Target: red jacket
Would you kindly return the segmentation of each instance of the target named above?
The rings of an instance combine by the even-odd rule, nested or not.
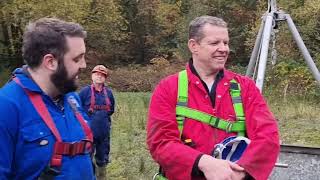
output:
[[[188,83],[188,106],[227,120],[234,121],[235,115],[229,89],[230,80],[234,79],[241,84],[241,94],[245,113],[246,121],[247,135],[251,142],[241,158],[237,163],[241,166],[253,177],[258,180],[266,180],[271,172],[279,153],[280,148],[279,143],[279,137],[277,123],[261,94],[254,82],[250,79],[227,70],[224,70],[224,77],[219,81],[216,91],[215,108],[212,107],[208,93],[198,77],[192,73],[187,65]],[[147,143],[152,156],[161,166],[164,170],[168,179],[173,180],[186,180],[191,179],[192,168],[197,157],[201,154],[210,154],[213,150],[214,145],[220,142],[227,137],[235,134],[226,132],[212,127],[206,124],[190,119],[186,119],[182,135],[186,138],[191,138],[196,146],[192,148],[183,144],[179,137],[179,132],[176,120],[175,108],[177,101],[178,74],[174,74],[162,80],[155,89],[151,98],[148,117],[147,130]]]

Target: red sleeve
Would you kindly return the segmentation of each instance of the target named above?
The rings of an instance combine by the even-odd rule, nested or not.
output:
[[[198,156],[202,153],[183,144],[180,140],[178,126],[176,120],[176,115],[175,111],[177,91],[177,76],[175,79],[165,80],[161,81],[154,91],[152,96],[149,108],[147,128],[147,144],[149,148],[151,154],[153,158],[158,163],[159,163],[165,172],[167,178],[171,179],[180,180],[187,180],[191,179],[191,174],[193,165]]]
[[[244,83],[241,84],[246,121],[247,135],[251,142],[242,157],[237,163],[246,169],[245,170],[255,179],[260,180],[266,180],[270,174],[274,166],[278,156],[280,150],[279,139],[279,135],[278,126],[276,120],[273,115],[270,111],[266,103],[259,90],[251,79],[245,79]]]

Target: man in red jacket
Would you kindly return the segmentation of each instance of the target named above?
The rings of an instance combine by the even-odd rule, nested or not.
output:
[[[150,103],[147,127],[147,142],[151,155],[161,167],[163,175],[170,180],[186,180],[193,179],[226,180],[251,179],[266,180],[271,172],[279,153],[279,135],[277,123],[261,94],[254,82],[250,79],[225,69],[225,65],[229,52],[229,39],[227,23],[219,18],[208,16],[201,16],[193,20],[189,26],[189,36],[188,47],[193,55],[186,67],[186,87],[182,87],[180,73],[169,76],[161,81],[154,90]],[[237,128],[244,130],[244,135],[251,141],[240,158],[235,162],[212,157],[215,146],[228,137],[237,135]],[[186,109],[193,111],[179,123],[178,119],[179,113],[185,114]],[[230,91],[235,87],[241,90],[241,95],[235,98]],[[200,112],[199,119],[204,119],[209,116],[210,125],[197,119],[195,111]],[[239,118],[239,103],[243,114],[243,117]],[[182,91],[186,91],[186,99],[181,98]],[[185,105],[184,111],[178,108]]]

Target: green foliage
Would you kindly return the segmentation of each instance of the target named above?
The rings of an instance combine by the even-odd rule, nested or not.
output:
[[[2,30],[8,31],[8,39],[4,39],[10,42],[10,47],[13,51],[11,55],[19,56],[21,52],[21,41],[23,32],[25,27],[29,21],[37,19],[41,17],[56,17],[71,21],[82,22],[81,20],[87,15],[87,11],[89,3],[89,0],[85,0],[80,2],[75,0],[61,0],[51,1],[48,5],[48,1],[26,0],[11,0],[6,3],[0,7],[1,12],[0,21],[3,25]]]
[[[202,0],[200,1],[194,1],[190,2],[182,1],[180,8],[183,14],[182,20],[179,25],[179,32],[178,36],[179,48],[180,53],[182,54],[184,58],[188,58],[189,56],[188,50],[186,44],[188,37],[188,25],[191,20],[198,16],[205,15],[210,15],[220,17],[224,19],[229,25],[229,29],[231,40],[230,48],[232,52],[231,57],[233,64],[240,64],[245,65],[248,61],[249,52],[245,45],[243,47],[244,42],[248,36],[249,30],[255,21],[257,16],[261,16],[255,12],[257,4],[255,1],[244,1],[230,0],[226,1],[218,0]]]
[[[157,33],[156,34],[156,50],[158,55],[166,55],[171,58],[177,50],[177,48],[178,44],[176,35],[177,36],[178,32],[176,28],[179,23],[181,19],[181,15],[179,12],[179,8],[176,4],[166,3],[161,3],[158,8],[157,11],[156,20],[159,27],[159,29]]]
[[[10,75],[10,71],[9,70],[5,68],[0,66],[0,87],[2,87],[8,80]]]
[[[0,28],[0,34],[2,29],[4,36],[4,43],[9,50],[7,51],[9,55],[20,56],[21,54],[21,50],[22,36],[24,29],[28,22],[43,17],[56,17],[68,21],[74,21],[83,25],[88,32],[87,46],[89,47],[89,52],[92,50],[105,56],[98,56],[101,57],[113,57],[122,53],[121,48],[121,44],[126,38],[126,34],[122,33],[122,29],[125,29],[124,20],[120,13],[119,6],[114,0],[84,0],[80,1],[76,0],[36,1],[38,0],[12,0],[0,7],[2,15],[0,18],[0,24],[2,24],[2,28]],[[119,52],[118,54],[113,52]]]
[[[289,30],[286,21],[282,22],[279,22],[276,37],[277,64],[273,67],[267,69],[266,76],[266,86],[271,88],[278,93],[287,96],[295,94],[304,94],[302,95],[310,94],[319,97],[319,87],[316,86],[315,80],[307,66]],[[298,0],[281,0],[277,3],[279,8],[290,14],[302,38],[318,68],[320,67],[320,58],[319,54],[320,50],[319,32],[320,28],[320,8],[319,1],[315,0],[306,1]],[[261,20],[260,18],[257,18],[255,27],[252,27],[246,40],[246,45],[252,49]],[[262,3],[258,5],[258,11],[262,14],[266,9],[267,3]]]
[[[87,41],[86,42],[89,49],[89,55],[93,56],[93,54],[98,56],[94,58],[104,59],[105,63],[117,59],[121,60],[126,58],[126,47],[122,46],[128,41],[128,33],[124,32],[127,28],[126,21],[121,14],[121,7],[116,1],[110,0],[92,0],[90,4],[90,8],[87,9],[88,15],[83,18],[83,24],[85,28],[88,33]],[[90,62],[94,64],[100,63],[96,61],[98,59],[94,59]]]
[[[24,64],[21,58],[21,45],[23,30],[28,22],[43,17],[57,17],[65,20],[76,21],[83,25],[88,32],[87,45],[87,61],[90,67],[96,64],[105,64],[122,73],[115,72],[117,77],[113,77],[111,84],[119,90],[136,91],[149,91],[160,78],[174,71],[169,66],[176,63],[186,62],[190,55],[187,45],[188,37],[188,23],[197,16],[210,15],[221,17],[228,22],[229,26],[231,43],[230,45],[231,51],[229,63],[230,67],[238,72],[244,72],[244,68],[247,64],[252,50],[261,21],[261,17],[267,9],[267,1],[242,0],[146,0],[142,1],[130,0],[58,0],[54,1],[18,0],[1,0],[0,5],[0,55],[19,57],[9,63],[10,68]],[[303,91],[303,93],[319,94],[314,85],[314,81],[303,62],[302,57],[285,23],[281,23],[278,27],[276,46],[278,53],[278,65],[273,68],[268,68],[267,75],[267,84],[282,93]],[[278,0],[278,6],[283,10],[290,13],[303,39],[318,67],[320,67],[320,5],[317,0]],[[154,65],[149,65],[153,59],[160,59],[165,58],[170,64],[166,68],[158,69]],[[124,67],[128,64],[142,64],[147,66],[132,66]],[[89,76],[84,76],[86,82],[90,81]],[[136,83],[128,83],[128,79]],[[134,81],[130,77],[135,77]]]
[[[319,91],[320,89],[310,71],[307,66],[304,62],[298,62],[291,60],[280,59],[282,60],[273,67],[267,70],[268,73],[266,79],[265,87],[272,89],[276,93],[280,95],[285,98],[299,94],[299,95],[306,96],[320,97]]]

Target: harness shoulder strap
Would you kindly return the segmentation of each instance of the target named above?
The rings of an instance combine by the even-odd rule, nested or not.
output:
[[[184,71],[179,72],[178,85],[178,97],[177,102],[178,100],[178,105],[186,106],[187,105],[188,95],[188,81],[187,74],[186,70],[182,70]]]
[[[110,111],[111,106],[110,108],[111,104],[108,94],[108,90],[107,87],[104,87],[103,90],[105,98],[106,108],[107,111]]]
[[[68,100],[68,102],[72,109],[74,113],[82,128],[83,129],[86,136],[86,137],[85,141],[86,140],[93,142],[93,135],[91,130],[82,115],[81,112],[79,112],[77,105],[79,106],[79,105],[77,101],[74,97],[69,97]]]
[[[186,107],[188,102],[187,103],[188,97],[188,84],[187,71],[185,70],[181,71],[180,70],[178,77],[178,92],[177,99],[176,114],[176,119],[178,126],[178,127],[180,134],[180,138],[181,138],[183,130],[184,122],[185,117],[182,114],[181,116],[177,114],[177,111],[179,111],[177,108],[178,107]]]
[[[241,87],[239,83],[235,80],[233,78],[230,82],[230,93],[232,100],[237,122],[242,122],[244,125],[245,127],[245,116],[244,111],[243,104],[241,96]],[[240,131],[242,132],[238,132],[238,136],[245,136],[245,131]]]
[[[25,91],[29,98],[33,106],[47,126],[56,138],[56,142],[55,142],[53,154],[51,159],[50,166],[56,167],[60,167],[62,163],[62,155],[71,155],[71,156],[88,152],[92,150],[93,136],[91,131],[80,112],[76,111],[75,112],[77,119],[81,125],[84,130],[87,139],[78,142],[70,143],[66,142],[62,142],[62,139],[50,114],[43,100],[42,101],[42,96],[38,94],[28,90],[24,87],[17,77],[12,79]],[[73,110],[75,107],[72,107],[72,103],[70,103]]]
[[[95,103],[95,99],[94,88],[93,83],[90,87],[91,96],[90,97],[90,104],[89,111],[93,112]]]

